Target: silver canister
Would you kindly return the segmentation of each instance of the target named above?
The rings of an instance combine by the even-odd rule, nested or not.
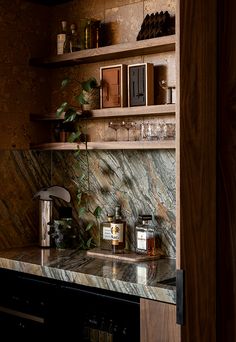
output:
[[[42,247],[50,247],[50,236],[49,234],[50,230],[50,226],[52,218],[52,200],[41,200],[40,198],[39,203],[39,245]]]

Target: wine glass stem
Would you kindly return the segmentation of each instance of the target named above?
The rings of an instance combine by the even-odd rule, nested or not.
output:
[[[128,130],[128,142],[129,140],[129,128]]]

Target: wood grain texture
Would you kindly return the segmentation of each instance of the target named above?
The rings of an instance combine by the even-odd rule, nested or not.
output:
[[[174,117],[175,109],[175,104],[166,104],[164,105],[141,106],[134,107],[118,108],[108,108],[93,110],[91,112],[91,118],[101,118],[130,116],[134,116],[139,115],[139,116],[152,115],[164,115],[169,114]],[[35,113],[30,114],[30,119],[35,121],[54,120],[65,120],[63,115],[58,119],[55,113],[49,113],[45,115]]]
[[[122,141],[100,142],[87,142],[87,150],[120,150],[125,149],[129,150],[138,149],[145,149],[149,150],[154,149],[175,149],[175,140],[162,140],[157,141]],[[76,150],[78,147],[78,143],[62,143],[47,143],[43,144],[31,145],[31,150]],[[79,148],[82,150],[85,150],[85,145],[80,143]]]
[[[219,341],[229,342],[236,340],[236,296],[235,292],[236,284],[236,229],[235,231],[236,223],[236,152],[235,148],[236,140],[236,123],[235,119],[236,109],[236,52],[235,37],[236,23],[235,19],[236,7],[236,2],[233,0],[227,0],[223,2],[219,2],[219,31],[220,35],[219,42],[219,81],[218,85],[219,105],[218,119],[219,135],[219,150],[218,195],[218,243],[217,247],[219,252],[218,265],[218,272],[217,283],[219,284],[218,291],[218,318],[217,325],[218,329]]]
[[[156,301],[148,300],[141,298],[140,303],[140,340],[142,342],[180,342],[180,327],[176,323],[176,306],[169,304]]]
[[[216,294],[216,169],[216,0],[200,1],[178,1],[177,37],[178,79],[177,83],[179,87],[177,111],[176,116],[178,121],[177,128],[177,136],[178,142],[177,151],[177,189],[178,193],[177,226],[178,233],[177,253],[178,267],[185,270],[185,324],[181,329],[181,341],[207,342],[216,340],[216,306],[215,302]]]
[[[158,53],[170,51],[175,51],[175,35],[171,35],[167,36],[129,43],[125,43],[102,47],[94,49],[81,50],[81,51],[59,55],[51,57],[39,58],[32,58],[30,61],[31,65],[40,66],[55,65],[53,66],[68,65],[87,63],[92,63],[100,61],[129,57],[154,53]]]

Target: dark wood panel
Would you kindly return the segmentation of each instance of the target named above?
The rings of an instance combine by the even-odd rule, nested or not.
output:
[[[236,307],[236,296],[235,292],[236,284],[236,209],[236,152],[235,148],[236,142],[236,48],[235,39],[236,23],[235,19],[236,11],[236,4],[235,0],[219,1],[219,31],[220,35],[219,46],[219,82],[218,86],[219,104],[219,148],[220,154],[219,158],[218,189],[218,218],[219,222],[218,227],[218,275],[217,279],[219,284],[218,291],[218,322],[217,322],[219,341],[227,342],[236,341],[236,317],[235,313]]]
[[[177,40],[177,55],[179,59],[179,104],[176,115],[179,121],[177,124],[178,130],[177,134],[179,138],[177,156],[177,175],[179,194],[177,200],[177,225],[179,232],[177,236],[177,266],[185,270],[185,324],[181,329],[181,341],[207,342],[216,340],[216,307],[215,303],[216,293],[216,168],[216,0],[206,0],[193,1],[179,1],[179,13],[177,21],[177,30],[179,34],[179,46]]]
[[[169,304],[156,301],[141,299],[140,304],[140,330],[141,328],[140,337],[141,335],[140,342],[180,342],[180,327],[176,323],[176,306]]]

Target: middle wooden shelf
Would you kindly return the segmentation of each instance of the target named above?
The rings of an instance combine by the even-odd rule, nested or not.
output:
[[[160,149],[175,149],[175,140],[159,140],[157,141],[113,141],[105,142],[107,141],[102,142],[98,141],[99,142],[87,142],[87,149],[90,150],[135,150],[139,149],[143,150]],[[78,143],[58,142],[51,142],[53,143],[32,144],[30,147],[31,150],[78,150]],[[86,149],[85,143],[79,143],[79,149],[84,150]]]

